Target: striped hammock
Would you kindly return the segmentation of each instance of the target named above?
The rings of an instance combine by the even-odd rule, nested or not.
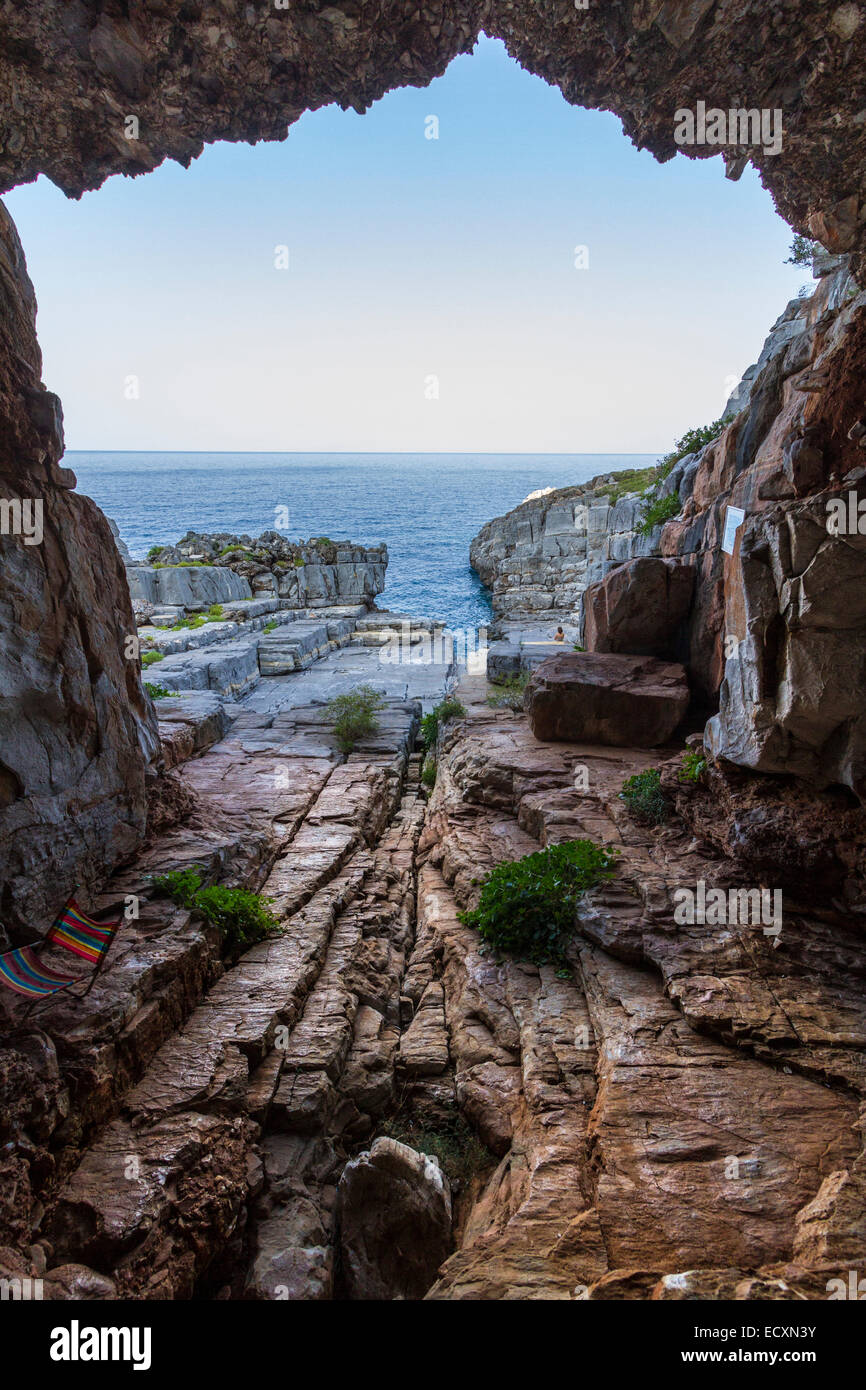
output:
[[[54,944],[91,963],[95,968],[88,984],[89,990],[123,917],[112,923],[102,923],[89,918],[71,897],[40,944],[13,949],[0,956],[0,983],[33,1000],[48,996],[80,981],[87,976],[60,973],[41,962],[39,951]]]

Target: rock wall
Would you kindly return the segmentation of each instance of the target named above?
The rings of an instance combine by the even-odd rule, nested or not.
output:
[[[610,506],[606,481],[540,495],[486,526],[471,545],[471,561],[493,593],[494,610],[502,619],[579,618],[588,650],[673,656],[687,663],[693,689],[702,700],[720,704],[705,734],[712,755],[758,771],[799,774],[817,787],[841,783],[861,798],[866,792],[866,731],[859,692],[866,677],[866,614],[862,597],[866,575],[866,496],[866,404],[861,387],[866,369],[866,297],[850,275],[848,259],[822,256],[817,260],[818,287],[810,297],[792,302],[774,326],[743,390],[744,406],[710,445],[680,461],[657,488],[657,495],[678,494],[680,514],[645,538],[633,530],[642,505],[631,495]],[[669,580],[685,565],[694,572],[676,591],[692,594],[690,607],[672,601]],[[729,507],[745,513],[730,553],[722,547]],[[661,556],[674,568],[661,584],[649,557]],[[842,534],[834,534],[828,524],[834,504],[845,517]]]
[[[265,532],[256,539],[224,533],[201,534],[190,531],[174,546],[165,547],[151,557],[159,564],[170,566],[203,564],[226,571],[226,584],[232,575],[245,586],[242,591],[224,597],[279,597],[287,607],[314,608],[364,604],[369,607],[384,589],[388,557],[387,547],[382,543],[368,547],[322,537],[306,541],[292,542],[276,531]],[[158,570],[161,582],[168,582],[165,570]]]
[[[124,641],[136,628],[121,560],[106,519],[90,499],[74,494],[75,475],[58,466],[63,450],[60,402],[41,385],[41,357],[35,335],[35,300],[18,237],[6,210],[0,207],[0,501],[14,505],[3,513],[0,547],[0,919],[6,927],[44,930],[63,898],[77,885],[90,886],[139,847],[145,828],[145,773],[158,747],[155,716],[140,683],[138,661],[124,658]],[[17,525],[15,504],[32,506],[30,528]]]
[[[863,379],[866,372],[866,296],[837,262],[802,309],[803,331],[791,337],[755,377],[747,407],[701,455],[689,479],[681,479],[682,516],[663,527],[659,552],[696,566],[695,597],[690,620],[690,667],[695,683],[707,693],[719,691],[720,711],[707,727],[707,746],[714,755],[759,771],[799,774],[818,786],[842,783],[862,798],[866,790],[866,731],[857,694],[866,673],[866,613],[862,600],[866,560],[866,535],[858,530],[857,507],[864,496],[866,469]],[[828,528],[832,500],[853,504],[855,523],[840,535]],[[721,548],[728,506],[746,513],[731,554]]]
[[[512,620],[525,617],[540,621],[564,618],[576,620],[584,590],[604,575],[611,565],[635,554],[653,554],[653,538],[636,537],[635,530],[640,521],[641,503],[637,493],[628,493],[611,505],[615,481],[612,475],[601,475],[585,485],[534,494],[504,516],[488,522],[470,544],[470,564],[490,591],[494,616],[500,619]]]

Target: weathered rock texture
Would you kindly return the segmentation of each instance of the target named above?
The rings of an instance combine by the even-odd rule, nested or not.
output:
[[[219,595],[218,599],[239,597],[278,598],[289,608],[318,608],[346,605],[371,606],[376,596],[384,589],[388,556],[385,544],[368,547],[322,538],[294,543],[276,531],[265,532],[257,539],[225,533],[211,535],[190,532],[175,546],[164,547],[152,557],[157,563],[170,566],[203,563],[204,573],[212,565],[226,585],[239,584],[238,592]],[[159,583],[170,583],[171,573],[195,574],[194,568],[183,571],[156,570]]]
[[[617,796],[624,778],[650,766],[648,754],[578,745],[534,743],[523,719],[474,707],[469,720],[447,726],[440,747],[439,770],[420,850],[428,857],[420,876],[416,956],[443,985],[451,1071],[461,1109],[501,1161],[470,1206],[460,1241],[429,1296],[439,1299],[827,1298],[827,1281],[866,1255],[862,1114],[866,1069],[866,1016],[859,984],[864,966],[863,934],[842,905],[813,908],[786,891],[778,945],[756,925],[677,925],[673,891],[701,879],[728,889],[751,881],[735,858],[722,858],[677,820],[658,830],[640,827]],[[456,912],[476,901],[478,877],[496,862],[582,835],[621,849],[617,878],[589,895],[579,913],[571,979],[561,979],[553,968],[492,959]]]
[[[64,448],[59,400],[41,386],[41,358],[35,335],[35,301],[16,232],[4,208],[0,207],[0,500],[41,509],[41,538],[33,545],[15,526],[14,511],[0,533],[0,919],[7,927],[41,930],[49,923],[63,897],[77,885],[98,884],[113,866],[136,851],[145,828],[145,772],[158,747],[155,716],[140,683],[138,659],[124,645],[136,630],[122,563],[106,518],[89,499],[73,493],[74,475],[57,465]]]
[[[547,491],[527,499],[512,511],[485,524],[470,545],[470,563],[490,592],[495,617],[506,620],[524,619],[535,622],[568,619],[578,615],[584,590],[604,576],[611,564],[637,555],[653,553],[653,538],[636,536],[642,510],[640,498],[632,492],[611,504],[615,485],[612,475],[606,475],[581,486]]]
[[[584,602],[586,648],[590,652],[615,652],[675,658],[682,653],[685,623],[692,601],[695,574],[693,567],[657,557],[647,557],[630,561],[613,569],[606,578],[586,591]]]
[[[682,722],[689,704],[689,690],[684,669],[679,664],[662,662],[655,658],[591,653],[570,653],[549,657],[534,670],[525,691],[525,707],[533,734],[540,740],[561,740],[649,748],[666,742]]]
[[[452,1216],[450,1188],[436,1161],[391,1138],[378,1138],[370,1149],[349,1162],[343,1170],[338,1190],[338,1216],[342,1267],[347,1295],[355,1300],[420,1299],[426,1294],[451,1248]]]
[[[480,30],[502,39],[525,66],[560,87],[568,102],[616,111],[631,139],[663,160],[675,155],[674,112],[699,100],[727,109],[736,93],[748,107],[781,108],[784,120],[783,152],[773,156],[756,147],[724,150],[730,175],[736,176],[750,154],[783,213],[804,232],[809,227],[833,252],[861,249],[864,152],[864,23],[856,6],[816,7],[802,0],[774,10],[757,0],[727,4],[613,3],[578,11],[570,2],[541,8],[529,0],[437,1],[423,11],[372,6],[320,13],[225,3],[216,11],[199,0],[91,4],[81,0],[51,0],[35,9],[4,3],[0,103],[4,112],[0,188],[45,174],[72,196],[97,186],[112,172],[140,173],[169,156],[188,164],[209,140],[281,139],[302,112],[334,101],[363,110],[394,86],[427,84],[458,53],[468,51]],[[691,157],[710,157],[717,149],[706,145],[681,148]]]
[[[820,787],[842,783],[862,798],[866,789],[866,731],[859,694],[866,676],[866,614],[862,602],[866,528],[858,509],[866,513],[866,417],[861,383],[866,373],[866,297],[850,277],[846,259],[822,257],[817,291],[784,317],[784,332],[774,329],[750,386],[745,407],[699,455],[686,455],[660,484],[659,495],[678,494],[681,513],[647,538],[619,529],[618,514],[636,504],[627,498],[612,507],[601,497],[584,518],[584,494],[573,488],[550,493],[489,524],[475,541],[473,553],[485,574],[490,565],[495,600],[504,616],[534,618],[534,606],[559,601],[573,618],[575,602],[583,609],[583,641],[589,650],[673,655],[687,665],[693,691],[721,708],[707,727],[707,745],[713,755],[758,771],[795,774]],[[584,529],[613,527],[595,564],[600,573],[580,568]],[[721,548],[729,506],[741,509],[745,516],[730,554]],[[829,526],[832,505],[844,502],[848,520],[839,534]],[[552,517],[568,541],[546,535]],[[567,582],[557,589],[558,564]]]

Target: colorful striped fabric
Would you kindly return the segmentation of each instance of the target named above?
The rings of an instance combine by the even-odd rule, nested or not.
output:
[[[110,944],[120,922],[106,924],[95,922],[84,914],[72,897],[45,937],[45,944],[56,944],[95,964]]]
[[[38,946],[21,947],[0,955],[0,982],[17,992],[33,999],[47,996],[89,977],[85,974],[73,975],[60,973],[43,963],[38,953],[41,948],[54,945],[62,947],[98,967],[114,936],[122,919],[106,924],[91,920],[79,907],[72,897]]]
[[[62,975],[41,963],[33,947],[28,946],[16,949],[0,956],[0,980],[16,992],[34,998],[50,995],[74,982],[78,977],[71,975]]]

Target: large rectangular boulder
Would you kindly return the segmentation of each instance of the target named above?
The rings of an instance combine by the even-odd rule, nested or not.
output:
[[[589,652],[611,652],[669,657],[676,653],[677,641],[691,605],[695,574],[693,566],[674,559],[648,556],[632,559],[610,570],[601,581],[588,587],[583,597],[584,625],[584,644]]]
[[[525,706],[533,733],[537,739],[623,746],[652,747],[666,743],[682,720],[689,705],[689,689],[684,668],[680,664],[663,662],[653,657],[582,652],[557,654],[540,664],[532,674],[525,696]]]

